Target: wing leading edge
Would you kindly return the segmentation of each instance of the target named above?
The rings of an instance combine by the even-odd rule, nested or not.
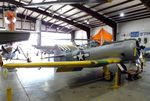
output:
[[[69,61],[53,62],[44,62],[28,63],[11,63],[5,64],[4,63],[3,68],[36,68],[43,67],[47,68],[51,67],[66,68],[64,69],[68,68],[67,70],[78,68],[80,67],[81,68],[89,68],[102,66],[110,64],[117,63],[121,62],[121,59],[119,58],[108,58],[106,59],[95,60],[83,61]]]

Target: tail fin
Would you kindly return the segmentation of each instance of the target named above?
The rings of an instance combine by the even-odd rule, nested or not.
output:
[[[1,46],[3,53],[9,53],[4,47],[2,44],[2,48]]]

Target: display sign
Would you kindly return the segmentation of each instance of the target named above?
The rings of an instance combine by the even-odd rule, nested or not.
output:
[[[150,35],[150,32],[142,32],[141,31],[140,36],[143,36]]]
[[[139,32],[131,32],[130,35],[132,37],[139,37]]]

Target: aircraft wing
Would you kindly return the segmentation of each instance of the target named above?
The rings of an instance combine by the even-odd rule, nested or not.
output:
[[[16,31],[12,32],[6,31],[0,31],[0,44],[5,44],[15,42],[28,40],[30,36],[30,32],[26,32]]]
[[[52,67],[58,67],[57,73],[58,72],[62,72],[71,71],[75,71],[82,70],[82,68],[87,68],[98,67],[110,64],[117,63],[121,62],[121,59],[119,58],[109,58],[105,59],[96,60],[80,61],[69,61],[53,62],[44,62],[28,63],[11,63],[5,64],[4,63],[3,68],[36,68],[43,67],[47,68]]]

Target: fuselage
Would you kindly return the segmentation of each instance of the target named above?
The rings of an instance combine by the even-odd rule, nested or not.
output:
[[[15,53],[10,52],[8,53],[4,53],[2,56],[7,60],[11,59],[15,57]]]
[[[14,58],[17,50],[16,48],[13,52],[13,47],[12,46],[8,46],[6,47],[2,46],[2,54],[3,58],[5,58],[7,60]]]
[[[131,41],[131,39],[129,40],[119,41],[115,42],[105,45],[99,47],[95,47],[87,49],[83,50],[85,49],[76,50],[71,52],[65,53],[65,56],[60,58],[59,60],[62,61],[75,61],[80,60],[78,61],[90,60],[94,60],[110,58],[120,58],[124,61],[133,61],[137,59],[138,57],[137,50],[138,44],[137,40],[132,39]]]

